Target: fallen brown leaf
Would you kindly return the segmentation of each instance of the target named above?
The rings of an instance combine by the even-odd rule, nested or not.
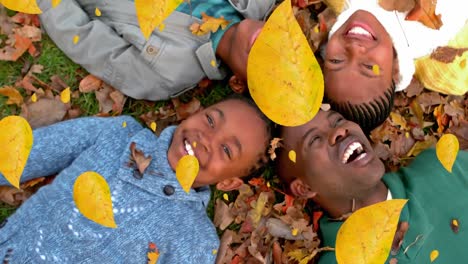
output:
[[[103,83],[104,82],[95,76],[90,74],[89,74],[80,81],[79,86],[79,91],[83,93],[87,93],[89,92],[96,91],[100,88]]]
[[[130,148],[132,156],[131,156],[133,160],[136,164],[141,177],[143,177],[143,175],[148,166],[149,166],[152,159],[152,158],[149,154],[146,158],[143,152],[137,149],[136,148],[136,143],[134,142],[132,142],[130,146]]]
[[[183,120],[187,118],[193,114],[201,110],[202,109],[200,101],[194,97],[191,101],[185,104],[180,102],[181,101],[177,98],[173,98],[172,101],[173,102],[177,117],[177,121]]]
[[[21,116],[27,119],[32,128],[36,128],[49,125],[60,121],[64,118],[67,112],[67,106],[59,100],[52,99],[48,98],[40,98],[34,103],[27,103],[22,105],[22,109]]]
[[[0,95],[2,95],[8,97],[8,99],[6,103],[7,105],[14,104],[15,104],[20,107],[23,102],[23,98],[19,91],[13,87],[9,86],[5,86],[1,88],[0,89]]]

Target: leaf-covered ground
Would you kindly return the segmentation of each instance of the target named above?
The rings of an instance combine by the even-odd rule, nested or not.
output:
[[[45,34],[41,33],[38,17],[7,11],[0,6],[0,118],[10,115],[23,115],[33,127],[37,127],[76,117],[93,115],[112,116],[123,114],[131,115],[151,128],[156,124],[156,134],[168,125],[177,123],[202,107],[218,101],[232,93],[226,81],[218,82],[202,80],[197,88],[176,99],[158,102],[152,102],[127,98],[117,91],[91,75],[68,59]],[[262,178],[252,179],[238,191],[226,193],[215,190],[208,211],[219,231],[222,247],[218,250],[219,263],[272,263],[309,263],[321,251],[331,249],[319,247],[320,243],[316,233],[318,227],[317,221],[322,213],[310,203],[284,194],[272,167],[268,167]],[[397,94],[393,112],[383,125],[373,131],[370,136],[389,170],[395,170],[409,162],[422,150],[435,145],[436,141],[445,133],[454,133],[458,138],[461,149],[468,149],[468,107],[467,96],[448,96],[426,90],[418,81],[414,80],[405,92]],[[315,52],[334,21],[334,14],[321,1],[294,0],[296,17]],[[21,190],[0,186],[0,221],[12,213],[18,206],[41,186],[50,182],[51,178],[43,178],[23,184]],[[71,90],[71,102],[64,103],[60,95],[69,86]]]

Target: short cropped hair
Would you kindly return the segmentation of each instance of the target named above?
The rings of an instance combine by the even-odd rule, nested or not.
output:
[[[359,104],[352,104],[348,102],[339,103],[335,102],[329,98],[326,99],[330,105],[332,109],[342,114],[345,119],[356,122],[363,130],[367,135],[372,130],[383,123],[390,114],[393,107],[395,92],[395,83],[392,79],[391,87],[385,91],[383,95],[379,96],[374,100],[370,102]]]

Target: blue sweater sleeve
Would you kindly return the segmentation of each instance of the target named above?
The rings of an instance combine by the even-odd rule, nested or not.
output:
[[[124,116],[115,118],[99,118],[95,117],[79,118],[58,123],[33,130],[33,145],[21,178],[21,182],[36,178],[55,174],[67,167],[85,150],[93,145],[102,133],[111,133],[117,129],[122,129],[123,122],[126,122],[129,131],[135,128],[140,129],[141,127],[133,118]],[[0,175],[0,185],[10,185],[1,173]]]
[[[212,33],[210,37],[212,41],[213,49],[216,52],[217,47],[222,37],[227,30],[233,25],[241,21],[243,17],[236,10],[229,2],[228,0],[191,0],[190,3],[184,1],[177,9],[177,11],[192,15],[198,18],[202,19],[202,13],[219,19],[222,15],[228,22],[229,20],[229,25],[224,29],[219,29],[214,33]]]

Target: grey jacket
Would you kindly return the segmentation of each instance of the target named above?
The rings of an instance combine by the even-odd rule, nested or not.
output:
[[[161,100],[176,96],[194,87],[204,77],[217,80],[225,78],[225,72],[220,65],[220,61],[216,58],[209,35],[195,36],[190,32],[189,27],[193,22],[200,22],[198,18],[176,11],[171,14],[165,21],[165,27],[164,31],[155,30],[147,41],[140,32],[133,0],[71,0],[63,1],[56,7],[52,9],[50,0],[37,0],[38,4],[43,12],[40,16],[43,27],[51,38],[62,51],[76,63],[81,65],[88,71],[129,96],[138,99]],[[256,19],[263,19],[273,7],[275,0],[229,0],[229,3],[245,17]],[[96,7],[100,9],[102,14],[99,18],[95,16]],[[80,37],[78,43],[74,44],[73,39],[76,34]],[[212,61],[218,66],[212,67]]]

